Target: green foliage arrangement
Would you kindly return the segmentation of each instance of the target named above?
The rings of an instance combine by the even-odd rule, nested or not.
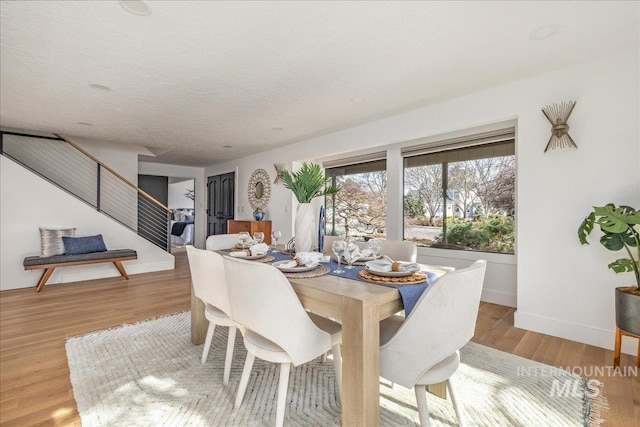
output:
[[[512,218],[499,215],[488,215],[468,219],[454,218],[448,222],[447,231],[447,243],[457,245],[469,247],[475,250],[504,253],[514,253],[514,222]]]
[[[631,207],[622,205],[617,208],[613,203],[600,207],[596,207],[584,220],[578,229],[578,237],[581,244],[589,244],[586,237],[594,230],[594,224],[598,224],[603,234],[600,239],[600,243],[608,250],[617,251],[624,248],[630,258],[621,258],[611,263],[607,266],[616,273],[629,272],[634,272],[636,280],[636,286],[640,290],[640,236],[637,227],[640,222],[640,212]],[[635,259],[631,248],[636,248],[637,253]]]
[[[329,186],[331,178],[326,176],[318,164],[303,162],[302,167],[295,172],[283,171],[282,177],[283,185],[294,193],[296,198],[299,203],[310,203],[313,198],[325,195],[334,194],[339,191],[339,187]]]

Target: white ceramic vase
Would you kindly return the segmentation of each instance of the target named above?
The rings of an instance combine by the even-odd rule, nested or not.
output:
[[[313,210],[310,203],[300,203],[297,208],[294,226],[295,238],[295,249],[296,253],[301,252],[308,252],[312,250],[313,246],[313,237],[315,228],[315,224]]]

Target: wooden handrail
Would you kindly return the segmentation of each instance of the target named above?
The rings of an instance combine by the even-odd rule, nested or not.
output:
[[[99,160],[75,143],[69,139],[61,135],[54,133],[55,136],[66,142],[98,164],[103,168],[107,170],[128,185],[147,198],[152,201],[167,212],[171,212],[171,209],[166,206],[131,182],[125,178],[108,166]]]

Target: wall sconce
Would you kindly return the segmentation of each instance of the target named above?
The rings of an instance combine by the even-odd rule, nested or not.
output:
[[[551,124],[551,136],[544,151],[546,153],[548,149],[569,147],[578,148],[568,132],[570,128],[567,123],[568,119],[571,114],[576,103],[575,101],[570,101],[559,104],[548,105],[542,108],[542,112]]]
[[[274,164],[274,168],[276,169],[276,176],[274,180],[274,184],[278,184],[282,183],[282,179],[284,170],[284,164],[276,163],[278,164]]]

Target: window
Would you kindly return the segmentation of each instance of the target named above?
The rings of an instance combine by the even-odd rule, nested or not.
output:
[[[332,184],[342,187],[340,191],[335,195],[325,197],[326,217],[326,234],[353,237],[359,240],[367,240],[373,237],[384,237],[386,233],[386,219],[387,187],[386,160],[379,157],[386,153],[377,153],[366,157],[366,161],[355,163],[354,159],[348,159],[341,162],[351,162],[350,164],[335,166],[330,163],[324,163],[326,174],[332,178]],[[371,161],[372,157],[377,159]]]
[[[404,240],[414,240],[420,246],[504,253],[513,253],[515,238],[515,156],[514,129],[502,130],[421,147],[411,147],[403,150],[404,162]]]

